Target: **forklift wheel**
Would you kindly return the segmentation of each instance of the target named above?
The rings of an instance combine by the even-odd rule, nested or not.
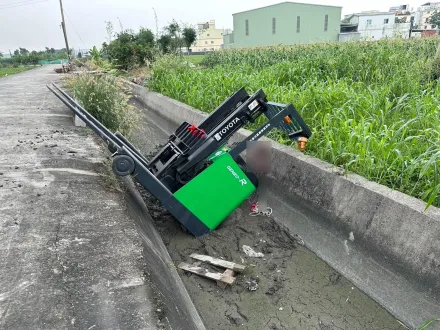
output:
[[[135,168],[135,164],[132,158],[128,156],[124,155],[118,155],[113,158],[113,162],[112,167],[113,172],[119,176],[126,176],[132,174]]]

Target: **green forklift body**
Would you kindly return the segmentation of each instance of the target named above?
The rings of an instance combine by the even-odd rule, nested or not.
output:
[[[227,152],[223,149],[224,153],[217,155],[211,165],[174,194],[174,197],[190,211],[203,223],[211,230],[215,229],[238,207],[257,189]]]

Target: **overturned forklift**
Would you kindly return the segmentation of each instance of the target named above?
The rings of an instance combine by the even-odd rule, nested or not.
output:
[[[152,159],[148,160],[119,132],[112,133],[91,115],[63,90],[54,84],[47,86],[55,95],[106,142],[113,158],[112,169],[117,176],[132,176],[160,201],[165,208],[194,236],[199,237],[215,229],[238,207],[255,192],[258,185],[258,178],[248,167],[240,154],[246,150],[247,143],[256,141],[274,129],[278,129],[286,133],[292,141],[297,141],[300,150],[304,150],[312,133],[302,118],[292,104],[283,105],[267,101],[265,93],[261,90],[250,96],[243,87],[227,99],[201,123],[197,126],[186,122],[182,123],[170,137],[167,143]],[[241,128],[247,124],[255,122],[262,114],[267,118],[266,122],[243,141],[228,146],[229,139]]]

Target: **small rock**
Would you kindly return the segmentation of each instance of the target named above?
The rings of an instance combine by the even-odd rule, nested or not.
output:
[[[242,248],[246,255],[248,255],[250,257],[260,258],[264,257],[264,254],[260,252],[257,252],[250,247],[246,245],[243,245]]]
[[[281,307],[280,306],[279,311],[283,311],[283,307]]]
[[[248,287],[247,287],[249,291],[256,291],[258,288],[258,284],[256,280],[252,280],[248,282],[246,282],[248,285]]]
[[[15,169],[19,169],[19,167],[17,166],[15,166]]]
[[[352,242],[355,240],[354,233],[352,232],[350,232],[349,236],[349,240]]]

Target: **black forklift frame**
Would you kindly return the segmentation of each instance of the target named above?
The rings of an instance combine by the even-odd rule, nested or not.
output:
[[[120,176],[131,175],[162,203],[165,208],[190,232],[197,237],[204,235],[211,230],[204,224],[181,203],[172,194],[185,183],[169,182],[175,175],[186,176],[190,179],[194,177],[204,169],[199,166],[212,154],[227,144],[230,137],[248,122],[254,122],[262,114],[266,115],[268,122],[254,132],[243,141],[233,146],[230,151],[230,155],[236,160],[245,149],[248,141],[255,141],[275,128],[283,129],[292,140],[302,138],[308,139],[312,134],[292,104],[285,105],[267,102],[266,96],[261,89],[250,97],[243,87],[228,98],[212,113],[196,127],[184,122],[175,132],[159,153],[149,161],[119,132],[113,133],[108,129],[81,106],[69,95],[56,84],[47,85],[49,90],[80,118],[89,127],[106,142],[113,159],[113,171]],[[296,124],[291,127],[286,123],[291,120]],[[286,121],[287,116],[290,120]]]

